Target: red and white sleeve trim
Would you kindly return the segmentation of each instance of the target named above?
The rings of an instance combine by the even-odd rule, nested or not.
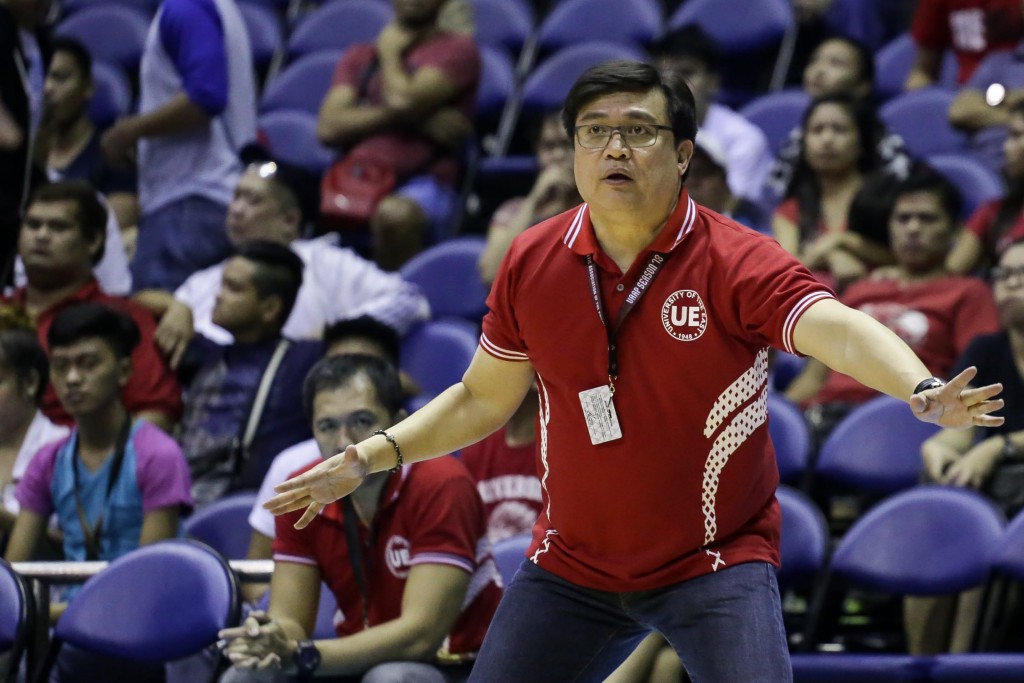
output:
[[[480,344],[483,349],[491,355],[502,360],[517,362],[528,361],[528,356],[524,353],[504,349],[496,345],[487,338],[483,333],[480,338]]]
[[[835,298],[830,292],[818,291],[807,295],[798,302],[791,310],[784,323],[783,330],[783,344],[786,351],[793,354],[798,355],[793,339],[793,332],[798,321],[803,314],[810,306],[819,301],[825,299],[833,299]]]
[[[422,564],[438,564],[454,566],[462,569],[471,574],[475,571],[475,566],[471,561],[463,557],[453,554],[424,552],[411,557],[410,564],[414,566]]]
[[[272,556],[275,562],[287,562],[307,565],[312,566],[318,566],[316,560],[312,558],[285,554],[281,553],[276,553]]]

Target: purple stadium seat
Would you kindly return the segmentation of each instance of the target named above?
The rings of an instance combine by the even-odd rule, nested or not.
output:
[[[336,65],[342,53],[334,49],[308,55],[291,64],[274,78],[267,83],[260,101],[260,113],[283,110],[298,110],[317,115],[324,98],[328,92]]]
[[[101,4],[82,9],[58,24],[56,31],[57,35],[70,37],[80,41],[87,49],[94,60],[118,64],[126,73],[133,74],[137,71],[150,25],[150,18],[143,11],[119,4]]]

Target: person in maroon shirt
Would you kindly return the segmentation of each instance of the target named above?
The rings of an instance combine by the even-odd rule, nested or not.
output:
[[[46,336],[55,314],[73,303],[88,301],[106,304],[130,315],[140,330],[141,341],[132,354],[133,371],[122,396],[126,410],[170,432],[180,416],[182,408],[180,385],[154,343],[155,321],[147,310],[126,299],[106,295],[93,277],[92,267],[103,255],[107,215],[93,188],[82,181],[63,181],[39,187],[31,197],[19,236],[19,254],[25,265],[27,285],[16,290],[8,299],[22,305],[35,322],[41,343],[46,349]],[[72,420],[60,403],[52,387],[48,386],[40,409],[54,422],[70,425]]]
[[[538,456],[546,502],[525,561],[505,592],[470,679],[488,682],[603,680],[651,629],[660,631],[680,655],[693,680],[742,682],[793,680],[773,565],[779,562],[780,512],[774,495],[779,479],[767,427],[768,347],[806,354],[906,403],[916,418],[953,427],[1001,424],[999,385],[968,389],[972,369],[944,384],[932,374],[899,337],[870,317],[846,307],[775,241],[694,204],[683,187],[696,133],[693,98],[684,82],[645,63],[618,61],[589,68],[570,90],[562,116],[566,133],[575,145],[574,172],[584,205],[528,229],[514,241],[491,291],[480,347],[463,379],[404,421],[357,444],[281,485],[266,507],[277,515],[303,510],[297,528],[314,522],[327,504],[354,491],[371,473],[436,456],[481,439],[506,422],[535,380],[539,389]]]

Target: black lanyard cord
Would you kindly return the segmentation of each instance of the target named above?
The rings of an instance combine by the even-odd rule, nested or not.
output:
[[[72,465],[74,495],[79,522],[82,529],[86,550],[86,561],[94,561],[100,559],[101,539],[105,512],[109,503],[113,488],[119,477],[122,467],[132,423],[131,417],[126,415],[116,443],[113,459],[108,476],[105,499],[95,524],[89,525],[84,507],[79,493],[80,485],[79,481],[80,441],[80,433],[75,435]]]

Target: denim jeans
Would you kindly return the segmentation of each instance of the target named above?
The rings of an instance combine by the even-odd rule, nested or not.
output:
[[[600,682],[616,669],[650,630],[660,631],[678,653],[693,683],[789,683],[792,675],[774,568],[763,562],[741,564],[660,589],[627,593],[611,593],[579,587],[526,560],[506,592],[493,620],[470,679],[471,683],[539,683]]]
[[[467,667],[439,667],[431,664],[418,662],[386,662],[375,666],[362,675],[348,676],[330,678],[316,677],[317,683],[465,683]],[[283,674],[254,673],[230,668],[220,679],[220,683],[295,683],[296,677]]]
[[[188,196],[143,216],[140,221],[137,250],[131,266],[134,291],[154,288],[173,291],[194,272],[220,262],[230,254],[231,246],[226,235],[225,226],[227,207],[202,196]]]

